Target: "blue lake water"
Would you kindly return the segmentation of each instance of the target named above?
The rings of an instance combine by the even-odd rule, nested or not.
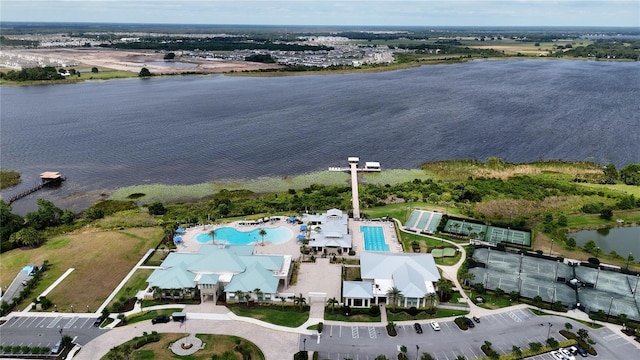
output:
[[[68,179],[61,188],[39,192],[12,205],[18,214],[35,207],[37,197],[49,198],[61,207],[79,210],[119,187],[147,183],[190,184],[231,179],[295,175],[345,165],[348,156],[358,156],[364,161],[380,161],[383,168],[416,168],[425,161],[497,156],[514,163],[548,159],[584,160],[621,165],[640,162],[640,62],[551,61],[545,60],[509,60],[501,61],[475,61],[463,64],[426,66],[398,71],[360,74],[312,75],[279,77],[185,76],[86,82],[66,85],[0,87],[1,142],[0,167],[20,171],[24,184],[2,192],[4,198],[34,184],[42,171],[61,171]]]
[[[618,227],[609,229],[591,230],[584,230],[577,232],[567,234],[567,237],[573,237],[576,241],[577,245],[581,247],[589,240],[593,240],[603,253],[608,254],[613,250],[618,254],[626,258],[631,252],[636,260],[640,259],[640,226],[633,227]]]
[[[253,243],[269,242],[275,244],[279,244],[291,240],[293,236],[293,232],[289,229],[284,227],[270,228],[265,228],[266,234],[263,238],[259,233],[261,229],[257,228],[246,232],[229,227],[224,227],[215,229],[215,238],[207,233],[203,233],[196,236],[196,241],[204,244],[209,243],[213,240],[216,242],[222,242],[233,245],[245,245]]]

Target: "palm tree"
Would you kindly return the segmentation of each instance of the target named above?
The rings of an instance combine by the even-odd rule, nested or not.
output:
[[[215,244],[215,238],[216,232],[213,228],[208,234],[212,237],[212,244]]]
[[[235,296],[238,302],[239,304],[241,300],[244,295],[244,292],[240,290],[236,290],[234,293]]]
[[[393,306],[397,306],[400,299],[404,298],[403,297],[401,290],[395,287],[393,287],[387,291],[386,295],[392,305]]]
[[[302,293],[300,293],[299,296],[294,296],[293,301],[295,305],[299,305],[300,309],[300,311],[301,313],[304,306],[306,303],[306,298],[303,297]]]
[[[281,299],[282,309],[284,309],[284,305],[286,302],[286,298],[281,296],[279,297],[280,301]]]
[[[438,289],[438,293],[440,298],[440,302],[445,300],[445,294],[450,294],[452,288],[452,284],[447,280],[446,280],[442,278],[441,279],[437,281],[436,285]]]
[[[260,288],[257,288],[253,290],[253,293],[256,295],[257,301],[261,301],[261,296],[262,298],[263,293]]]
[[[424,296],[425,300],[425,305],[426,305],[433,308],[433,307],[437,306],[438,302],[439,299],[437,294],[434,292],[430,292],[432,293],[428,293]]]
[[[327,305],[331,307],[331,310],[333,314],[334,312],[335,305],[337,305],[339,304],[339,301],[334,297],[331,298],[327,300]]]
[[[260,229],[258,233],[261,237],[262,238],[261,243],[262,246],[264,246],[264,238],[267,234],[266,230],[264,229]]]
[[[468,286],[475,278],[475,274],[472,273],[467,270],[464,270],[460,275],[461,280],[462,278],[463,284],[464,284]]]

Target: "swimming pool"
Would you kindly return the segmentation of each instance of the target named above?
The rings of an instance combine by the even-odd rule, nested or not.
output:
[[[389,251],[389,246],[385,243],[384,236],[384,232],[382,227],[378,226],[361,226],[360,229],[364,236],[364,244],[365,250],[370,251]]]
[[[253,243],[259,243],[263,240],[259,233],[263,229],[257,228],[248,232],[240,231],[231,227],[224,227],[215,229],[215,239],[208,233],[201,233],[195,237],[196,241],[203,244],[210,243],[213,239],[217,243],[225,243],[233,245],[245,245]],[[266,234],[263,241],[275,244],[281,244],[293,238],[293,231],[285,227],[278,227],[276,228],[265,228]]]

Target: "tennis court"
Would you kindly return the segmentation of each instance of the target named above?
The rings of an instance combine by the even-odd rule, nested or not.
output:
[[[579,302],[588,311],[596,311],[601,310],[608,312],[611,305],[611,315],[625,314],[631,319],[640,320],[640,311],[636,305],[633,296],[634,290],[639,290],[640,277],[627,275],[617,272],[594,269],[583,266],[575,267],[576,278],[584,283],[595,285],[595,288],[585,287],[579,287],[577,298],[575,290],[563,281],[559,282],[556,279],[567,280],[573,279],[573,267],[563,262],[516,253],[493,250],[486,248],[479,248],[474,250],[472,258],[479,263],[485,264],[486,267],[476,267],[469,270],[474,276],[473,283],[481,283],[485,288],[493,290],[499,288],[508,293],[514,291],[519,292],[524,297],[532,299],[539,295],[545,303],[559,301],[570,308]]]
[[[485,241],[493,243],[505,242],[531,247],[531,234],[528,232],[491,226],[488,226],[486,232]]]
[[[480,233],[485,234],[487,230],[487,226],[482,224],[473,223],[459,220],[448,219],[444,229],[445,232],[467,236],[471,233],[475,233],[477,237],[482,235]]]

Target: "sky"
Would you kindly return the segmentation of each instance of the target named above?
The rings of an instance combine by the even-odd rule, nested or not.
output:
[[[584,26],[640,27],[640,0],[425,0],[387,0],[383,1],[345,0],[339,1],[329,0],[103,0],[0,0],[0,21],[142,23],[183,24],[284,25],[342,25],[365,26]]]

